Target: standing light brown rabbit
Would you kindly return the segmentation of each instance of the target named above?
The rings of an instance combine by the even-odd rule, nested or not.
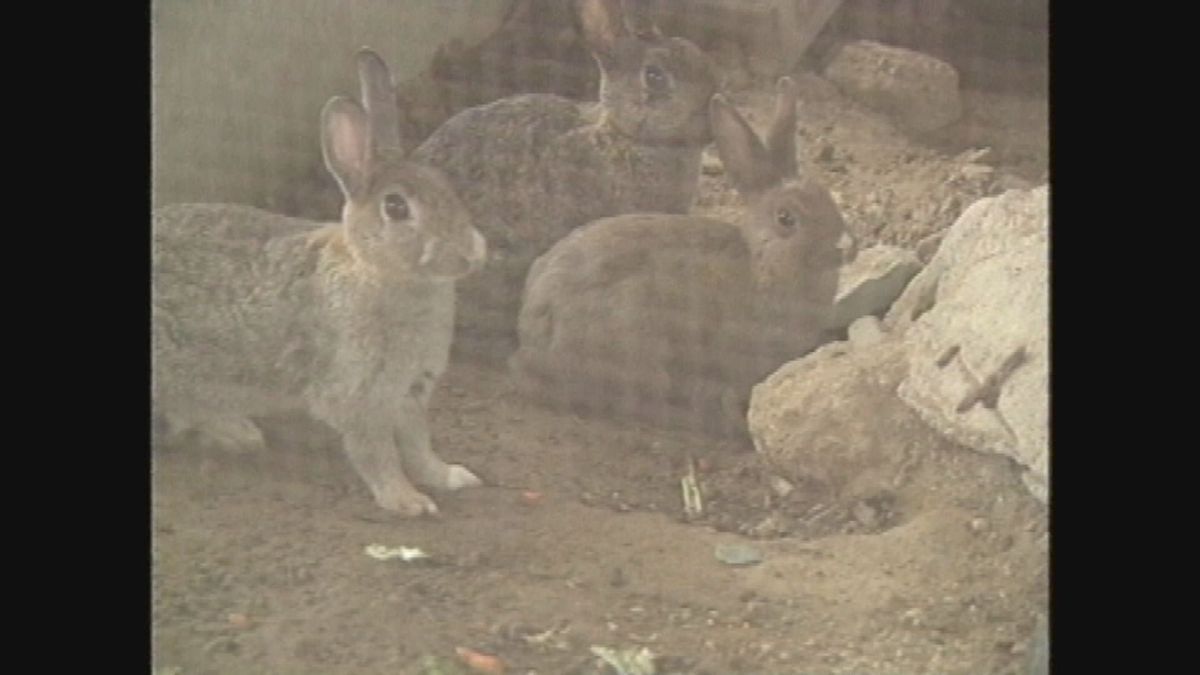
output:
[[[480,480],[465,467],[444,463],[431,449],[426,409],[432,390],[446,366],[452,337],[456,280],[480,268],[486,257],[485,243],[447,179],[439,171],[404,158],[396,125],[398,114],[386,65],[376,53],[363,48],[356,56],[365,107],[342,96],[331,99],[321,112],[322,146],[326,164],[346,196],[340,223],[319,224],[231,204],[187,204],[167,206],[154,212],[152,301],[154,402],[170,434],[194,432],[224,445],[261,446],[264,438],[250,417],[303,409],[341,434],[346,454],[381,508],[410,515],[436,511],[435,503],[410,483],[409,476],[430,487],[449,490],[480,484]]]
[[[796,92],[790,78],[778,82],[777,108],[764,144],[722,94],[711,100],[711,122],[720,157],[746,205],[744,218],[736,225],[708,218],[661,214],[627,215],[602,219],[574,231],[537,260],[531,268],[519,317],[520,347],[509,363],[519,384],[531,396],[583,412],[612,415],[725,436],[743,434],[750,388],[783,362],[800,356],[818,345],[834,298],[846,227],[829,191],[798,171],[796,153]]]
[[[636,0],[572,0],[572,8],[585,41],[601,70],[599,101],[585,104],[550,94],[518,95],[462,111],[447,121],[414,151],[414,157],[445,170],[488,241],[491,259],[483,272],[459,285],[460,308],[455,351],[500,364],[514,350],[521,289],[531,261],[573,229],[600,217],[635,212],[686,213],[695,202],[702,150],[711,140],[707,108],[718,82],[713,67],[698,47],[685,39],[663,37]]]

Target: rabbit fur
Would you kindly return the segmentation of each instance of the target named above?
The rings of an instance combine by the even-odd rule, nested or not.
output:
[[[462,111],[447,121],[414,151],[414,157],[442,169],[449,176],[489,244],[490,260],[484,271],[459,285],[460,308],[455,351],[500,364],[515,349],[515,323],[523,281],[532,261],[572,229],[597,218],[631,212],[687,213],[696,198],[702,149],[711,141],[706,105],[717,87],[715,71],[702,50],[683,38],[664,38],[643,11],[625,10],[622,0],[574,0],[574,13],[586,43],[602,72],[598,102],[582,103],[550,94],[517,95]]]
[[[346,197],[340,223],[320,224],[232,204],[180,204],[154,211],[152,301],[154,402],[171,435],[193,433],[236,446],[262,445],[262,436],[250,418],[300,408],[339,432],[347,456],[380,507],[409,516],[437,511],[435,503],[408,480],[439,489],[454,489],[481,483],[469,469],[443,462],[432,450],[425,411],[432,391],[447,363],[453,329],[456,280],[479,269],[486,259],[486,244],[448,180],[438,170],[404,158],[396,123],[398,115],[385,62],[365,47],[356,56],[364,104],[342,97],[332,98],[321,111],[322,147],[326,164]]]
[[[744,216],[736,225],[708,218],[669,214],[629,214],[601,219],[574,231],[534,262],[528,275],[518,322],[519,348],[509,362],[519,387],[541,401],[583,412],[613,415],[723,436],[743,435],[750,388],[781,364],[814,348],[822,338],[825,319],[833,304],[846,227],[829,191],[798,171],[795,146],[796,92],[790,78],[779,80],[776,111],[764,144],[729,102],[719,93],[711,101],[712,128],[723,165],[745,202]]]

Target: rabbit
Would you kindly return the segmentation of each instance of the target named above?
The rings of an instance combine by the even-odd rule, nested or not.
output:
[[[455,351],[500,366],[515,347],[515,326],[521,290],[530,262],[574,228],[601,217],[631,212],[685,213],[693,206],[698,188],[701,153],[711,141],[707,110],[709,97],[717,90],[717,78],[711,62],[696,45],[682,38],[664,38],[643,10],[626,12],[621,0],[572,0],[573,16],[601,72],[598,102],[582,103],[551,94],[521,94],[458,112],[415,149],[413,157],[446,171],[488,242],[491,259],[483,272],[459,285],[460,309]]]
[[[153,213],[152,333],[154,407],[165,419],[163,435],[197,434],[220,443],[253,448],[265,443],[251,417],[301,409],[340,433],[348,458],[381,508],[408,516],[437,512],[436,503],[408,479],[445,491],[482,484],[468,468],[443,462],[431,449],[426,410],[432,390],[446,366],[452,338],[456,280],[479,270],[486,260],[486,244],[448,180],[438,170],[405,158],[395,122],[398,115],[385,62],[367,47],[355,54],[364,104],[342,97],[331,98],[320,113],[324,162],[344,194],[341,221],[325,225],[231,204],[181,204],[162,207]]]
[[[710,116],[718,153],[744,203],[744,216],[737,225],[700,216],[668,214],[628,214],[600,219],[573,231],[532,264],[525,286],[518,321],[519,347],[508,363],[517,386],[533,399],[579,412],[616,416],[723,437],[744,436],[750,388],[783,363],[806,353],[822,341],[826,316],[832,308],[843,251],[850,241],[844,221],[828,190],[798,171],[796,155],[796,87],[789,77],[778,80],[775,113],[764,144],[722,93],[711,97]]]

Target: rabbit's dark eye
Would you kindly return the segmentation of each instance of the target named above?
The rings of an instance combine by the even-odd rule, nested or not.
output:
[[[776,222],[785,232],[789,233],[795,230],[796,222],[794,215],[786,209],[780,208],[776,214]]]
[[[394,222],[407,220],[410,216],[410,211],[408,203],[403,196],[397,193],[389,193],[384,198],[382,206],[383,213],[387,220]]]
[[[650,91],[660,93],[667,89],[669,82],[667,74],[663,69],[656,65],[651,64],[645,67],[643,73],[643,78],[646,86]]]

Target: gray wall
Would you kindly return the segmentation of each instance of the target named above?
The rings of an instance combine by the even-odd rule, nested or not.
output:
[[[398,81],[408,79],[427,67],[437,48],[455,38],[468,45],[482,40],[499,26],[511,0],[156,0],[152,6],[152,198],[155,205],[187,201],[224,201],[250,204],[285,213],[335,217],[338,198],[320,164],[319,111],[329,96],[357,94],[353,55],[359,46],[371,45],[389,62]]]

